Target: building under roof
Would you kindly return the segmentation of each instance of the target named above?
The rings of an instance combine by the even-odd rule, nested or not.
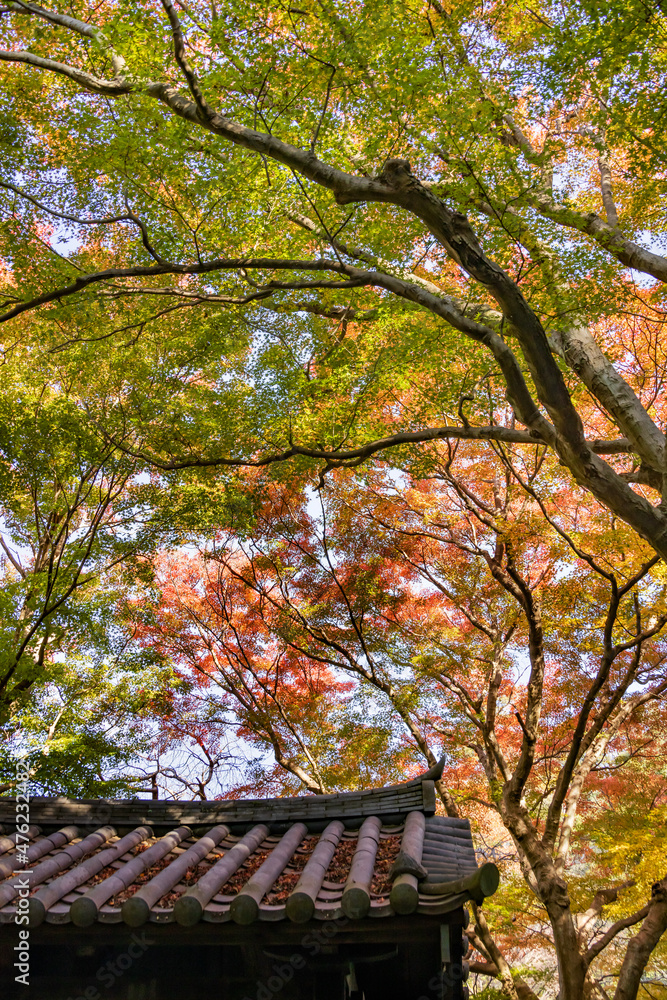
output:
[[[0,797],[0,927],[3,997],[37,997],[52,1000],[191,1000],[218,997],[228,1000],[425,1000],[465,998],[467,900],[481,902],[498,887],[498,871],[492,864],[477,865],[468,821],[436,815],[435,783],[443,769],[439,766],[403,784],[364,791],[277,799],[200,801],[31,799],[28,851],[16,844],[14,800]],[[30,991],[13,979],[18,916],[29,926]]]

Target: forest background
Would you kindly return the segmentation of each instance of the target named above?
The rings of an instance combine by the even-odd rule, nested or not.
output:
[[[62,10],[19,1],[0,6],[0,266],[1,298],[0,463],[2,789],[10,794],[15,755],[30,755],[34,791],[48,794],[226,796],[321,792],[398,781],[445,756],[441,809],[471,817],[479,854],[502,868],[501,891],[473,916],[472,995],[518,999],[667,997],[667,665],[666,235],[667,16],[658,2],[535,2],[248,2],[77,0]]]

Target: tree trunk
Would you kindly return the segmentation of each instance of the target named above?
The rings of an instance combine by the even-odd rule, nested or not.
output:
[[[559,1000],[582,1000],[585,990],[587,967],[580,949],[566,882],[559,874],[551,857],[541,845],[529,816],[524,808],[511,800],[506,787],[503,802],[503,819],[507,828],[512,834],[519,848],[527,858],[535,878],[538,895],[547,911],[553,932],[555,949],[557,957],[560,989]]]
[[[662,880],[653,885],[648,914],[637,934],[630,940],[621,969],[614,1000],[636,1000],[642,976],[652,952],[667,929],[667,875]]]
[[[473,903],[472,907],[475,918],[475,925],[472,937],[474,942],[477,938],[491,961],[480,970],[487,974],[491,975],[500,980],[502,995],[510,1000],[538,1000],[537,996],[530,988],[521,977],[513,974],[511,969],[497,945],[491,933],[482,910],[477,904]]]

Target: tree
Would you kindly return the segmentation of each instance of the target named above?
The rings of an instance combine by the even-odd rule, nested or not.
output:
[[[264,587],[274,588],[260,564],[252,566],[257,592],[249,591],[242,576],[243,554],[228,538],[229,547],[220,540],[212,557],[162,554],[156,561],[153,584],[158,600],[151,608],[143,598],[136,608],[137,634],[143,645],[177,667],[186,685],[184,698],[175,698],[164,721],[169,732],[177,719],[181,734],[211,748],[225,728],[261,754],[249,767],[250,782],[232,789],[232,794],[273,790],[276,795],[305,788],[312,793],[323,793],[334,788],[358,788],[388,780],[400,780],[400,756],[391,745],[392,733],[378,713],[370,721],[348,704],[352,683],[301,648],[285,646],[272,630],[270,616],[271,596],[266,597]],[[275,768],[266,770],[267,755],[275,761]],[[182,717],[184,701],[190,711]]]
[[[157,722],[163,717],[174,680],[166,671],[135,658],[132,664],[126,650],[123,663],[100,663],[74,656],[51,665],[48,684],[37,684],[0,733],[2,740],[0,755],[0,787],[6,794],[16,783],[16,756],[28,759],[31,793],[38,795],[65,795],[82,798],[110,798],[128,796],[150,788],[150,778],[141,768],[140,757],[150,755],[157,741]]]
[[[22,0],[2,8],[4,82],[11,103],[2,107],[6,348],[15,343],[60,357],[93,431],[110,451],[164,473],[164,484],[178,491],[188,469],[228,471],[291,462],[291,476],[318,475],[390,454],[397,468],[420,460],[431,442],[490,441],[500,471],[517,445],[526,466],[543,464],[545,494],[522,475],[532,505],[573,540],[576,558],[600,578],[611,632],[599,646],[598,670],[549,797],[550,827],[538,828],[522,803],[540,743],[545,674],[539,610],[529,569],[509,566],[516,543],[499,521],[485,527],[498,538],[497,584],[524,624],[530,666],[511,774],[480,737],[500,785],[500,806],[541,886],[561,959],[561,998],[579,998],[588,975],[556,864],[555,833],[566,820],[569,782],[617,709],[605,686],[631,699],[625,678],[639,670],[663,612],[651,556],[667,556],[663,382],[664,257],[657,251],[663,234],[664,152],[664,14],[641,3],[517,6],[368,4],[244,5],[113,0],[97,10],[80,1],[63,14]],[[552,484],[564,476],[576,510],[592,505],[620,562],[610,567],[579,544],[550,503]],[[639,620],[624,611],[650,578]],[[492,710],[498,693],[488,679],[481,698]],[[659,657],[647,667],[651,685],[661,683]]]
[[[296,703],[302,727],[307,728],[300,677],[314,671],[355,681],[348,698],[376,701],[376,719],[385,727],[383,706],[392,708],[394,743],[431,764],[444,749],[448,760],[440,790],[446,811],[476,816],[480,836],[505,869],[505,896],[493,914],[494,936],[480,911],[472,938],[482,957],[471,966],[480,975],[499,979],[507,997],[538,996],[535,974],[519,971],[530,948],[554,948],[561,987],[578,977],[580,996],[601,996],[605,979],[619,975],[616,997],[626,997],[629,979],[636,989],[662,932],[664,849],[667,677],[665,673],[667,611],[664,572],[656,556],[628,545],[630,535],[568,493],[566,477],[554,483],[548,508],[534,494],[544,474],[544,464],[523,468],[520,455],[509,455],[504,481],[496,475],[488,446],[465,447],[430,464],[428,478],[397,481],[395,475],[331,477],[316,515],[314,499],[268,487],[251,535],[221,537],[199,557],[162,561],[157,612],[145,637],[180,663],[193,663],[206,679],[221,674],[249,733],[273,748],[276,762],[314,792],[325,788],[310,777],[328,763],[326,747],[312,739],[300,754],[311,774],[297,768],[270,734],[285,723],[284,706]],[[248,715],[248,690],[258,679],[257,662],[263,669],[262,701]],[[645,921],[626,951],[625,932]],[[316,724],[325,733],[328,700]],[[525,735],[530,726],[539,736],[526,748]]]
[[[142,533],[141,487],[136,482],[136,462],[104,444],[91,430],[78,398],[66,385],[66,373],[42,364],[31,351],[13,348],[5,359],[0,397],[0,646],[0,721],[4,721],[24,703],[36,681],[48,682],[57,659],[104,647],[109,635],[108,619],[124,586],[119,569],[133,558]]]
[[[93,13],[81,2],[67,16],[32,3],[10,3],[2,15],[7,47],[0,54],[15,110],[7,118],[6,193],[11,220],[5,323],[34,312],[87,340],[93,315],[108,346],[117,338],[140,338],[148,323],[178,309],[263,303],[279,314],[307,311],[341,321],[326,351],[307,355],[309,337],[297,337],[300,380],[317,386],[284,384],[277,414],[259,385],[250,389],[231,364],[230,381],[204,392],[219,427],[212,442],[186,423],[193,393],[155,405],[118,388],[124,431],[104,421],[114,445],[144,456],[160,468],[265,464],[301,455],[334,466],[360,461],[394,444],[460,437],[545,444],[570,471],[573,480],[666,555],[667,519],[663,505],[664,436],[656,393],[662,362],[655,358],[649,373],[613,349],[614,325],[623,314],[659,324],[667,260],[633,241],[645,229],[659,235],[661,111],[648,100],[662,80],[663,13],[632,4],[618,33],[615,7],[579,4],[524,13],[514,6],[486,9],[474,3],[408,5],[245,7],[178,4],[184,24],[171,0],[133,4],[131,23],[121,0]],[[368,318],[384,308],[423,324],[471,358],[468,383],[485,376],[495,385],[490,404],[462,412],[463,393],[427,414],[459,412],[459,423],[424,426],[419,408],[398,414],[391,434],[375,439],[351,406],[324,405],[327,422],[311,419],[322,395],[345,391],[332,360],[350,318]],[[43,219],[78,227],[77,251],[64,257],[48,242],[36,261],[14,247]],[[651,295],[639,297],[628,267],[651,278]],[[321,292],[313,304],[286,293]],[[251,413],[230,415],[245,400]],[[510,412],[497,413],[503,395]],[[620,207],[614,198],[613,163]]]

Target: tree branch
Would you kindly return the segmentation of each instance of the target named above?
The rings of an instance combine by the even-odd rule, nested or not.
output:
[[[179,18],[170,0],[161,0],[163,6],[169,19],[174,41],[174,52],[176,60],[185,78],[191,93],[194,99],[203,122],[207,122],[213,113],[204,98],[196,75],[188,63],[185,53],[185,45]]]
[[[122,79],[104,80],[77,68],[24,51],[14,51],[0,50],[0,61],[21,63],[52,72],[72,80],[90,92],[108,96],[119,96],[140,89],[139,85]]]
[[[646,904],[643,908],[631,915],[616,922],[599,938],[591,945],[585,955],[585,960],[588,965],[603,951],[620,932],[644,919],[649,914],[649,904]]]
[[[179,264],[167,262],[118,268],[110,268],[88,274],[78,275],[72,283],[17,304],[0,316],[0,322],[6,322],[21,314],[53,301],[59,301],[98,283],[130,277],[148,277],[168,274],[181,275],[209,274],[221,270],[237,270],[241,268],[275,270],[316,271],[342,271],[341,266],[336,261],[318,260],[289,260],[269,258],[250,259],[239,257],[235,258],[223,258],[201,263]],[[305,287],[358,287],[369,282],[351,276],[343,282],[310,284]],[[264,289],[281,287],[287,289],[304,287],[304,283],[292,282],[281,286],[269,283]]]
[[[467,931],[474,944],[476,937],[481,941],[483,952],[488,956],[497,971],[493,975],[501,981],[504,995],[510,1000],[538,1000],[537,996],[520,977],[513,975],[511,969],[497,945],[491,933],[484,915],[480,907],[473,903],[471,903],[475,920],[474,932]],[[483,969],[484,974],[491,974]]]
[[[483,337],[463,329],[459,321],[453,326],[490,348],[504,376],[509,398],[519,420],[545,440],[550,442],[579,483],[647,540],[662,557],[667,559],[667,519],[662,508],[655,508],[587,447],[582,421],[571,398],[541,322],[509,275],[484,253],[466,218],[449,208],[412,174],[408,161],[390,158],[378,178],[357,177],[323,162],[312,153],[270,135],[250,129],[214,112],[203,121],[201,107],[164,82],[134,83],[100,80],[74,68],[26,53],[0,53],[0,60],[23,62],[64,75],[93,92],[114,96],[137,89],[168,106],[174,114],[243,148],[269,157],[333,193],[337,203],[374,202],[396,205],[421,220],[453,260],[496,299],[508,323],[513,327],[547,418],[540,411],[527,386],[519,362],[503,340],[486,327]],[[619,233],[596,216],[588,216],[584,229],[627,264],[654,273],[644,265],[646,253],[633,245],[630,253]],[[532,204],[545,215],[573,228],[580,228],[578,214],[556,206],[544,186],[534,194]],[[667,261],[651,254],[661,264],[660,279],[667,277]]]
[[[559,205],[546,192],[526,192],[525,201],[547,218],[563,226],[591,236],[596,243],[627,267],[651,275],[661,282],[667,281],[667,258],[645,249],[622,235],[616,227],[604,220],[596,212],[582,213],[570,206]]]
[[[598,158],[598,167],[600,175],[602,200],[604,206],[608,224],[614,229],[618,229],[619,220],[616,207],[613,196],[611,177],[611,170],[607,150],[601,152]]]
[[[124,453],[165,471],[172,471],[188,468],[225,466],[232,467],[263,467],[287,461],[297,455],[327,461],[331,467],[351,467],[377,453],[392,447],[449,439],[506,441],[522,444],[543,444],[528,433],[496,426],[476,427],[470,425],[466,428],[454,426],[430,428],[412,432],[403,432],[370,442],[357,448],[328,450],[292,445],[283,451],[257,459],[220,457],[207,458],[202,456],[179,460],[165,461],[144,451],[134,449],[105,433],[108,442]],[[620,443],[597,439],[590,443],[601,453],[616,453]]]

